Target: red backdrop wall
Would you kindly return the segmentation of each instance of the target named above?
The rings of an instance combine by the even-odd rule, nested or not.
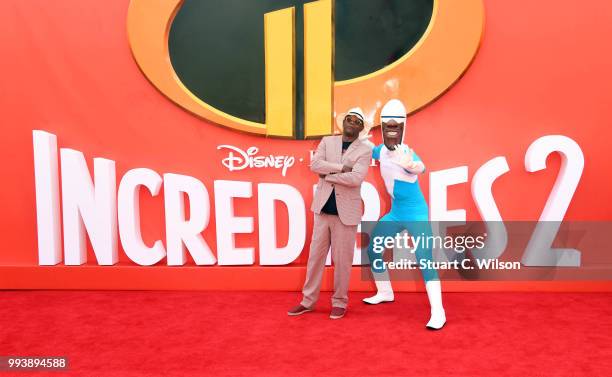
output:
[[[105,2],[65,0],[5,0],[0,3],[0,45],[3,51],[0,61],[0,100],[2,183],[0,187],[2,243],[0,250],[0,288],[123,288],[298,289],[302,282],[307,251],[290,267],[195,267],[191,260],[186,267],[135,266],[120,249],[120,264],[110,267],[97,266],[89,249],[89,265],[38,267],[32,130],[41,129],[57,135],[59,146],[84,151],[90,165],[94,156],[116,160],[118,180],[129,169],[146,166],[158,172],[187,174],[202,180],[211,194],[214,179],[246,180],[254,183],[254,198],[236,200],[236,215],[257,217],[256,183],[264,182],[288,183],[299,189],[309,207],[315,175],[309,172],[306,161],[290,169],[284,178],[274,169],[247,170],[229,173],[219,162],[227,153],[215,149],[223,140],[240,147],[259,146],[262,154],[286,154],[307,157],[318,141],[274,140],[232,131],[196,118],[166,99],[143,76],[132,58],[126,35],[127,0]],[[496,156],[506,156],[511,170],[494,184],[494,194],[504,220],[537,220],[558,173],[560,157],[550,156],[547,170],[531,174],[524,170],[524,155],[531,142],[544,135],[559,134],[573,138],[581,147],[585,156],[584,174],[565,218],[577,220],[608,220],[612,219],[610,142],[612,118],[609,90],[612,86],[612,53],[608,47],[612,28],[612,3],[606,0],[591,0],[587,6],[576,0],[505,1],[487,0],[486,6],[486,26],[481,48],[468,72],[443,96],[409,119],[408,138],[431,171],[468,164],[471,177],[482,164]],[[153,197],[143,194],[141,200],[143,238],[148,244],[164,237],[163,196]],[[467,208],[468,220],[480,219],[467,184],[450,188],[449,208]],[[529,283],[475,283],[457,282],[448,284],[449,289],[532,289]],[[608,283],[557,283],[538,283],[544,289],[599,289]],[[377,169],[371,169],[367,180],[375,184],[381,194],[382,212],[390,207]],[[257,227],[253,235],[238,235],[238,246],[257,246]],[[215,228],[214,213],[203,237],[215,249]],[[356,268],[352,289],[370,289],[369,283],[360,280]],[[418,289],[418,283],[406,282],[399,289]],[[427,198],[428,176],[420,181]],[[308,215],[307,246],[313,219]],[[285,215],[279,207],[281,235]],[[324,284],[328,289],[331,276],[327,273]],[[380,141],[379,130],[374,131],[376,141]]]

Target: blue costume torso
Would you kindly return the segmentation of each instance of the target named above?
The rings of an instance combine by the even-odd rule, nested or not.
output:
[[[390,213],[387,215],[392,215],[390,220],[424,221],[428,220],[428,207],[419,185],[418,180],[418,175],[409,172],[392,161],[393,157],[393,153],[383,144],[373,148],[373,159],[379,161],[381,175],[384,181],[386,189],[392,199],[392,205]],[[413,152],[413,161],[421,161],[418,155]]]
[[[373,148],[372,157],[379,162],[381,175],[384,181],[386,189],[392,199],[391,210],[381,218],[373,231],[372,237],[383,236],[393,236],[405,230],[414,236],[421,236],[428,237],[432,234],[429,222],[428,207],[419,185],[417,174],[411,173],[394,162],[393,152],[388,149],[385,145],[381,144]],[[376,263],[382,261],[382,254],[373,252],[371,243],[367,250],[373,272],[383,272],[385,268]],[[431,247],[416,247],[416,260],[432,260]],[[425,281],[438,280],[436,269],[426,268],[421,270]],[[414,151],[412,157],[414,161],[422,161]]]

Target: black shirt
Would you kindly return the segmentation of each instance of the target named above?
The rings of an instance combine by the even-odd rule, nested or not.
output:
[[[321,212],[331,215],[338,215],[335,196],[335,189],[333,189],[327,201],[323,207],[322,206]],[[342,152],[346,151],[349,147],[352,142],[344,142],[343,140],[342,145]]]

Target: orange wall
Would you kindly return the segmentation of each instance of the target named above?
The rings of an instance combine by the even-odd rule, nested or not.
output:
[[[215,150],[218,143],[227,142],[240,147],[259,146],[262,154],[288,154],[306,158],[318,141],[267,140],[215,126],[195,117],[170,102],[147,81],[132,59],[126,36],[127,0],[106,2],[63,0],[3,0],[0,4],[0,44],[3,50],[0,60],[0,118],[3,132],[0,151],[3,178],[0,189],[2,244],[0,251],[0,288],[223,288],[218,281],[199,285],[186,278],[209,280],[211,270],[221,280],[231,274],[233,280],[225,288],[247,288],[254,277],[268,283],[257,285],[257,289],[299,289],[307,252],[285,273],[261,267],[199,267],[183,276],[167,266],[137,267],[120,251],[120,266],[37,267],[36,214],[32,143],[32,129],[41,129],[57,135],[59,146],[83,150],[90,164],[93,156],[116,160],[118,180],[129,168],[148,167],[162,173],[188,174],[202,180],[211,194],[214,179],[246,180],[254,183],[254,198],[236,200],[237,215],[257,217],[256,183],[283,182],[299,188],[308,207],[315,178],[304,162],[290,169],[285,178],[276,170],[258,169],[229,173],[219,162],[227,153]],[[429,172],[468,164],[471,176],[482,164],[496,156],[506,156],[511,170],[494,184],[494,194],[503,218],[537,220],[556,177],[560,160],[557,155],[549,158],[549,168],[539,173],[527,173],[522,162],[528,145],[539,137],[550,134],[561,134],[575,139],[585,154],[585,172],[565,218],[577,220],[612,220],[612,202],[609,198],[612,166],[609,150],[612,119],[609,90],[612,86],[612,53],[608,47],[612,28],[612,3],[606,0],[591,0],[587,6],[576,0],[545,0],[533,1],[487,0],[485,33],[481,49],[464,77],[445,95],[409,119],[407,139],[426,163]],[[144,194],[141,202],[143,235],[147,244],[164,237],[163,196],[152,198]],[[467,208],[468,219],[479,219],[468,184],[449,189],[449,208]],[[390,206],[377,169],[371,169],[367,180],[377,185],[385,211]],[[256,234],[239,236],[237,246],[257,246]],[[214,213],[204,237],[215,249]],[[353,280],[353,289],[368,289],[358,278]],[[426,197],[428,192],[427,176],[420,182]],[[307,216],[307,245],[313,217]],[[117,268],[130,268],[133,273],[108,272]],[[120,282],[103,283],[114,275]],[[380,140],[379,130],[374,131],[376,141]],[[90,249],[89,258],[91,264],[95,259]],[[482,283],[474,289],[488,289]],[[146,280],[159,280],[147,285]]]

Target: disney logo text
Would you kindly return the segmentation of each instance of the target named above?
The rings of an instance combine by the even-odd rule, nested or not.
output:
[[[221,160],[223,165],[231,171],[242,170],[246,168],[265,168],[270,167],[280,169],[283,176],[285,176],[288,168],[294,165],[296,159],[292,156],[277,156],[273,155],[263,156],[256,156],[259,150],[258,148],[253,146],[244,151],[237,147],[229,145],[219,145],[216,149],[229,149],[230,151],[227,157]]]

